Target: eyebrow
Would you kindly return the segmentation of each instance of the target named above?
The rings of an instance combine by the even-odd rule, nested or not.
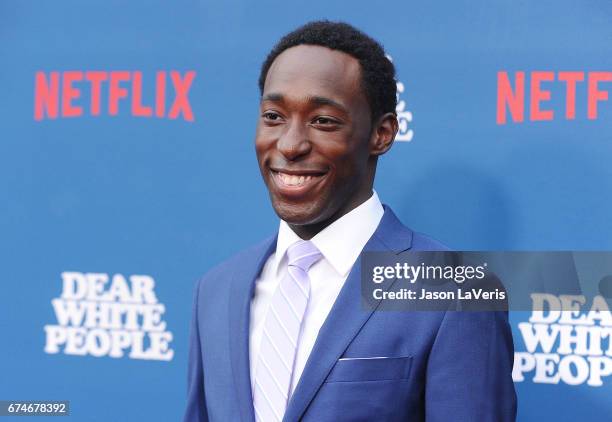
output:
[[[325,105],[333,107],[338,109],[342,111],[347,114],[349,114],[345,106],[336,101],[326,97],[318,96],[309,96],[306,98],[307,102],[318,105]],[[277,93],[271,93],[264,95],[261,99],[261,101],[284,102],[285,100],[284,95]]]

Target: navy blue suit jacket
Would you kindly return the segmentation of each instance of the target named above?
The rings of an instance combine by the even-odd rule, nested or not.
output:
[[[322,327],[302,375],[287,408],[284,421],[459,421],[514,421],[516,412],[516,397],[512,380],[513,348],[511,332],[505,312],[457,312],[453,311],[417,312],[367,311],[361,305],[360,263],[358,259],[351,271],[330,313]],[[214,421],[254,421],[249,365],[249,309],[255,281],[268,257],[274,252],[277,239],[273,237],[237,255],[208,272],[197,284],[194,297],[188,376],[188,393],[185,422]],[[370,251],[445,250],[443,245],[404,226],[386,205],[385,212],[377,229],[363,250]],[[358,359],[367,357],[388,357],[384,359]]]

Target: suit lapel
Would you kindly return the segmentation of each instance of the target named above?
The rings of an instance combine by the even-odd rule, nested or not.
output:
[[[254,421],[250,375],[249,348],[250,304],[253,293],[254,283],[266,261],[276,248],[276,237],[274,237],[253,253],[245,254],[241,266],[237,268],[232,279],[229,316],[230,356],[234,381],[242,421]]]
[[[300,419],[334,365],[357,334],[373,313],[374,306],[371,310],[363,307],[361,301],[361,282],[360,278],[361,256],[355,263],[328,316],[320,330],[316,341],[297,386],[289,402],[283,421],[295,421]],[[382,219],[377,229],[364,248],[364,251],[384,251],[389,250],[398,253],[410,249],[412,240],[412,233],[409,229],[402,225],[390,209],[385,206],[385,211]],[[392,284],[392,280],[380,286],[386,290]]]

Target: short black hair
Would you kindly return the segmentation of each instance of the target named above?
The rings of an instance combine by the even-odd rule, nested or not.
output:
[[[396,95],[397,87],[395,77],[395,68],[393,64],[386,56],[382,45],[364,33],[347,23],[324,20],[310,22],[285,35],[274,47],[268,55],[262,65],[259,78],[259,85],[260,93],[263,94],[265,81],[270,67],[274,60],[284,51],[292,47],[304,44],[322,46],[347,53],[359,61],[361,69],[361,78],[362,88],[368,101],[371,111],[373,120],[388,112],[395,112],[397,99]]]

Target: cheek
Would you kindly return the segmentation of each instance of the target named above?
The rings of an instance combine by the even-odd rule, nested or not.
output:
[[[268,151],[272,148],[273,142],[266,138],[258,134],[255,139],[255,150],[258,161],[261,163],[263,159],[267,156]]]
[[[276,127],[264,127],[257,130],[255,141],[255,149],[259,160],[268,157],[273,156],[277,154],[277,147],[278,141],[281,136],[280,129]]]
[[[368,157],[368,151],[366,146],[360,143],[366,144],[364,139],[358,142],[350,139],[343,138],[337,141],[328,139],[319,150],[321,154],[326,158],[336,174],[338,178],[344,179],[354,177],[363,173],[362,168],[366,165]]]
[[[258,123],[255,134],[255,148],[257,153],[263,152],[269,149],[273,145],[276,138],[272,129]]]
[[[347,159],[350,159],[355,152],[355,148],[357,144],[353,139],[353,135],[350,131],[327,132],[318,131],[314,129],[307,133],[313,146],[313,150],[337,166]]]

